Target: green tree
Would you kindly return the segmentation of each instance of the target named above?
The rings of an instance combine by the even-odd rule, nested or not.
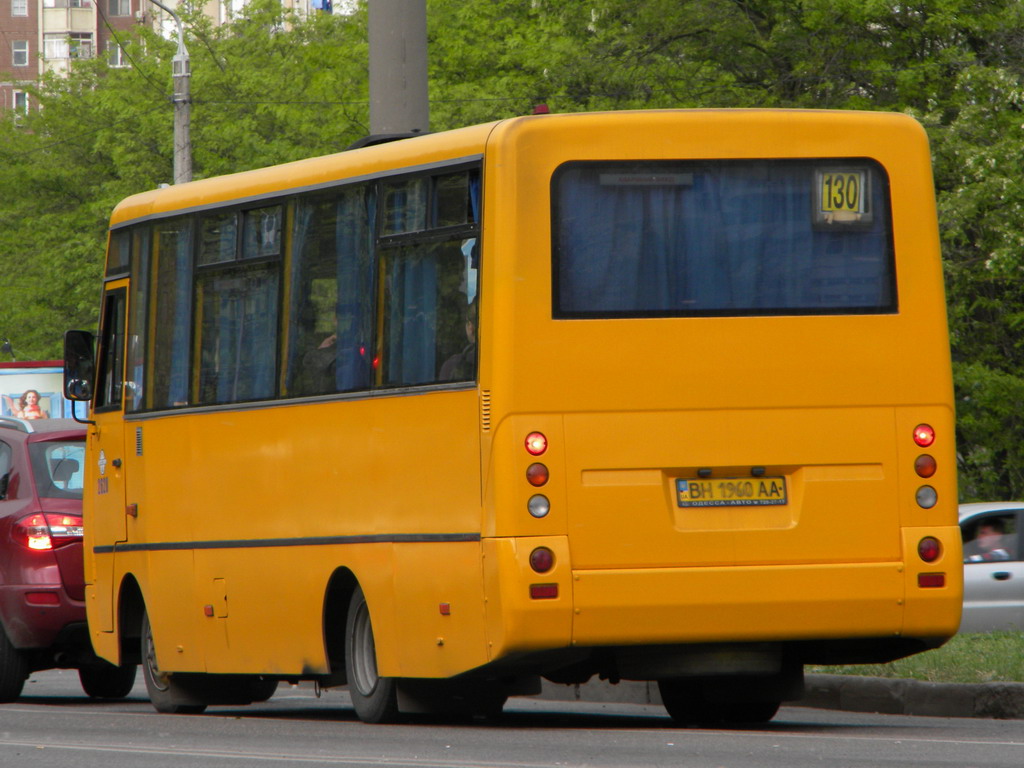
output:
[[[1015,408],[1024,388],[1024,289],[1024,185],[1020,184],[1024,151],[1024,4],[1018,0],[504,0],[428,0],[429,82],[433,131],[529,113],[540,102],[557,111],[699,107],[821,107],[908,111],[922,120],[932,137],[958,402],[961,490],[965,498],[1024,497],[1024,429]],[[170,180],[173,144],[170,64],[176,45],[143,27],[121,39],[131,66],[111,69],[102,59],[77,63],[70,78],[46,78],[31,96],[43,109],[15,121],[9,113],[0,118],[0,335],[10,337],[22,359],[57,356],[63,328],[94,326],[107,216],[119,199]],[[278,0],[254,0],[228,24],[214,27],[201,15],[199,0],[182,5],[192,66],[194,176],[198,178],[342,150],[368,131],[366,3],[352,16],[317,14],[303,20],[283,10]]]

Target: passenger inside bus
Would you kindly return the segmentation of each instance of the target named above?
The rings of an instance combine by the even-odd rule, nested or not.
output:
[[[477,351],[476,329],[478,312],[477,307],[477,302],[473,301],[466,308],[465,330],[468,342],[466,346],[459,352],[447,358],[440,368],[439,377],[441,381],[462,381],[475,379]]]

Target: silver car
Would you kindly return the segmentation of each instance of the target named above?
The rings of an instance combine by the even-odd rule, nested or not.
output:
[[[965,633],[1001,630],[1024,630],[1024,554],[1021,547],[1024,528],[1024,502],[965,503],[959,507],[959,518],[964,548],[964,597],[963,616],[959,632]]]

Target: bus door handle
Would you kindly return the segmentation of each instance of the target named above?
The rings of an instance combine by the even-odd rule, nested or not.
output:
[[[1012,578],[1011,572],[999,571],[992,574],[992,578],[998,581],[1006,581]]]

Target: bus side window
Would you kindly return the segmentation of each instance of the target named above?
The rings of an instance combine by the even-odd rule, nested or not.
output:
[[[462,250],[463,238],[437,243],[425,243],[387,250],[381,260],[384,285],[382,386],[407,386],[442,381],[441,372],[448,360],[464,351],[470,341],[467,331],[469,304],[466,292],[466,259]],[[475,345],[472,369],[460,371],[458,378],[469,381],[475,378]]]
[[[371,185],[357,185],[320,198],[301,200],[297,203],[292,243],[291,294],[285,388],[287,394],[297,396],[364,390],[371,384],[373,321],[375,300],[371,223],[374,217],[374,194]]]

